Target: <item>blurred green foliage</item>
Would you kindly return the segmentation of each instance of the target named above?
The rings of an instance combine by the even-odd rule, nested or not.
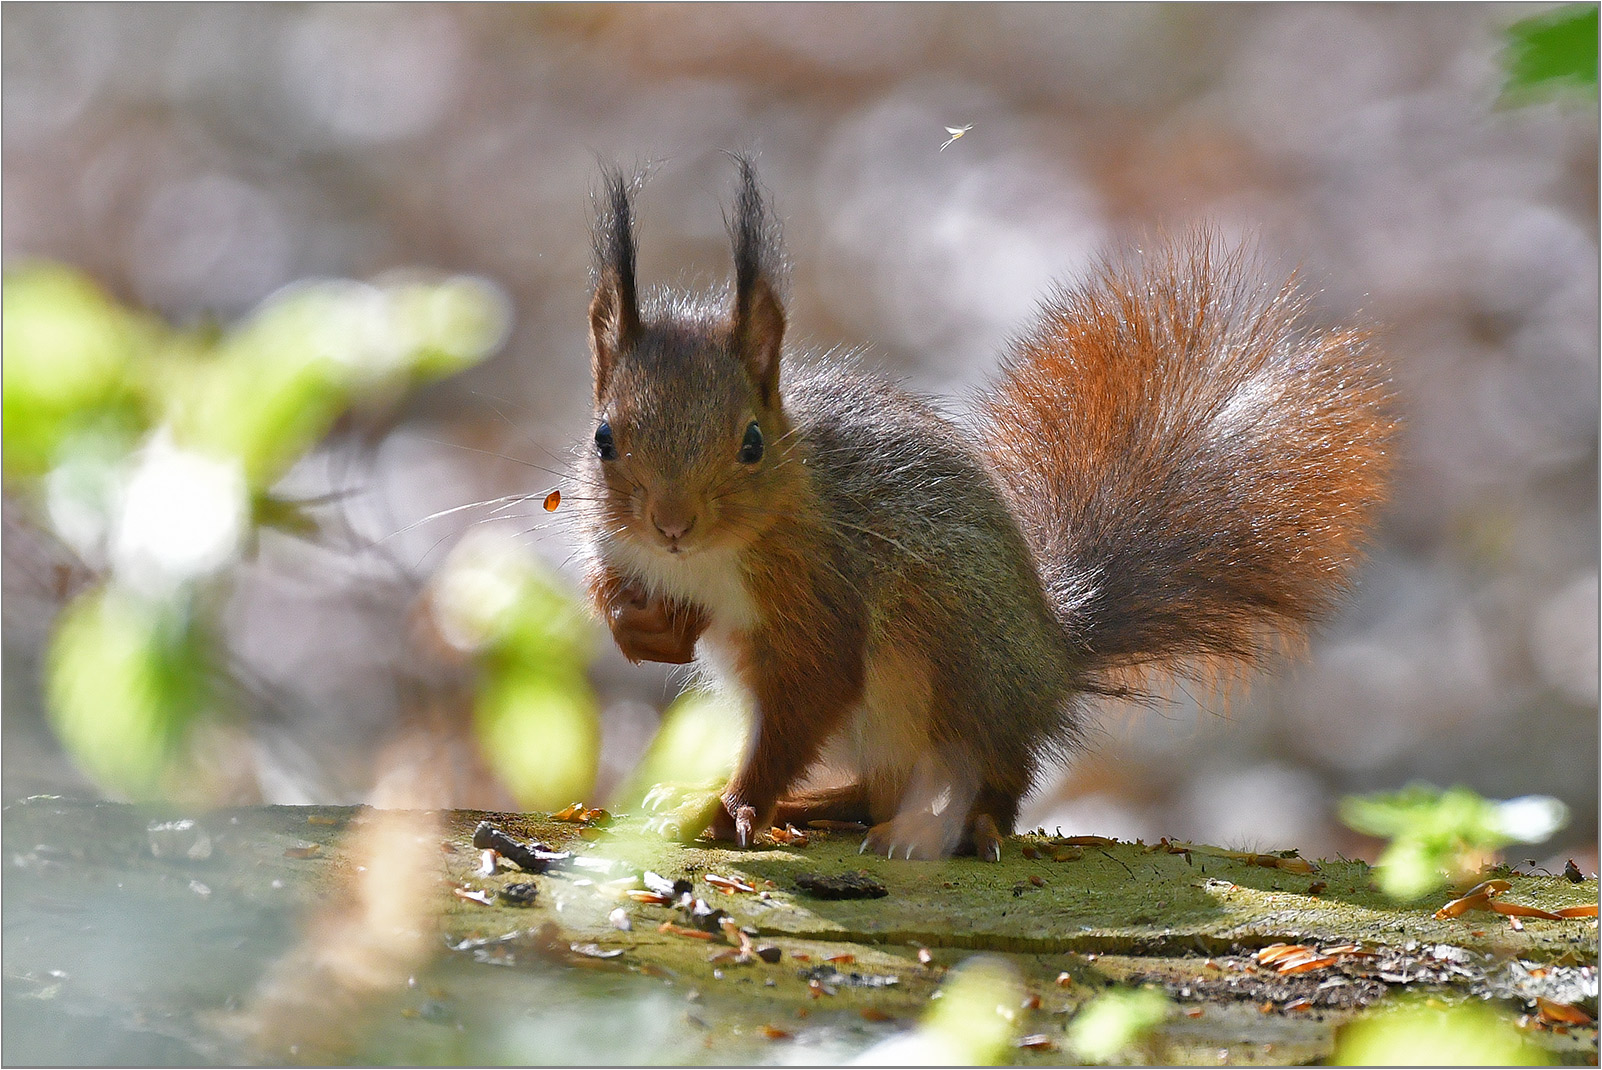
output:
[[[616,807],[637,813],[639,831],[685,842],[692,841],[710,826],[722,807],[721,794],[738,765],[750,734],[752,712],[733,696],[693,686],[680,694],[664,712],[658,731],[631,775],[615,796]]]
[[[1016,1012],[1024,993],[1016,972],[1002,960],[978,956],[963,962],[941,989],[941,999],[934,1003],[920,1026],[947,1065],[999,1065],[1011,1062],[1013,1057],[1012,1042],[1016,1032]]]
[[[1469,1004],[1447,1007],[1411,1000],[1399,1004],[1386,1006],[1344,1025],[1338,1033],[1330,1064],[1350,1066],[1516,1066],[1545,1065],[1550,1061],[1541,1049],[1527,1040],[1513,1022],[1487,1005]]]
[[[62,460],[65,444],[76,436],[101,432],[128,447],[147,421],[135,365],[140,355],[151,353],[159,333],[147,320],[120,308],[86,278],[64,267],[41,265],[6,275],[3,293],[3,414],[4,470],[7,477],[41,477]]]
[[[210,592],[250,550],[257,525],[278,519],[303,534],[305,519],[272,497],[272,486],[349,411],[393,400],[401,391],[472,365],[498,347],[509,325],[501,292],[481,280],[396,277],[372,283],[312,281],[282,290],[233,330],[172,328],[151,315],[122,307],[83,274],[55,264],[33,264],[7,273],[3,292],[3,445],[6,482],[102,580],[64,611],[50,648],[46,690],[54,727],[78,762],[105,787],[137,798],[160,794],[164,775],[198,717],[215,707],[216,658]]]
[[[207,673],[211,660],[205,636],[185,606],[142,599],[113,586],[91,591],[72,603],[58,623],[45,687],[59,737],[82,766],[96,781],[140,795],[159,788],[168,762],[194,717],[205,709],[210,698]]]
[[[1397,792],[1345,797],[1340,803],[1339,818],[1354,830],[1391,841],[1377,860],[1376,877],[1383,892],[1394,897],[1409,900],[1434,892],[1449,881],[1471,876],[1483,855],[1517,842],[1541,842],[1567,822],[1567,810],[1560,801],[1539,795],[1506,801],[1489,800],[1462,786],[1444,790],[1417,782]]]
[[[750,712],[731,697],[693,687],[680,694],[664,712],[658,731],[626,785],[618,792],[617,805],[624,809],[638,809],[651,792],[663,785],[706,786],[705,791],[715,799],[734,772],[746,746],[750,725]],[[694,820],[680,830],[680,835],[692,837],[706,827],[693,828]]]
[[[1110,989],[1078,1012],[1068,1029],[1068,1045],[1078,1055],[1089,1062],[1110,1062],[1141,1042],[1168,1018],[1174,1006],[1164,993],[1154,988]]]
[[[585,674],[593,649],[592,627],[582,610],[560,581],[523,544],[483,529],[459,544],[436,580],[433,597],[434,614],[448,643],[473,653],[480,669],[480,685],[475,706],[475,727],[485,759],[523,807],[550,810],[590,798],[598,768],[600,739],[597,703]]]
[[[874,1046],[853,1061],[855,1065],[906,1066],[983,1066],[1012,1064],[1016,1058],[1017,1010],[1025,993],[1017,973],[1005,960],[979,954],[969,958],[953,969],[930,1003],[918,1026]]]
[[[1584,93],[1594,97],[1598,84],[1598,4],[1576,4],[1562,7],[1517,21],[1507,28],[1503,57],[1506,79],[1503,90],[1503,100],[1516,103],[1566,92]]]

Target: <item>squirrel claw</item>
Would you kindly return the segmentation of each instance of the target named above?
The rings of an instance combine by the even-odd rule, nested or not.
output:
[[[644,829],[647,833],[657,834],[667,839],[678,840],[683,839],[682,827],[677,821],[667,817],[652,817],[645,822]]]
[[[671,804],[676,793],[676,789],[672,785],[659,784],[654,786],[647,792],[642,801],[642,807],[653,812],[662,810]]]
[[[756,812],[754,807],[748,805],[738,807],[734,813],[734,826],[736,841],[739,847],[748,848],[754,844],[756,833]]]
[[[709,833],[714,839],[732,843],[740,848],[756,847],[758,835],[766,826],[759,818],[758,812],[754,806],[723,797],[711,821]]]
[[[981,813],[971,816],[964,837],[957,839],[957,829],[940,821],[936,814],[903,814],[871,828],[859,847],[859,853],[875,853],[891,859],[937,860],[953,853],[964,854],[971,852],[984,862],[1000,862],[1002,836],[996,822],[990,815]]]
[[[935,860],[944,856],[937,828],[926,827],[926,823],[902,814],[896,818],[872,827],[863,841],[859,853],[871,852],[891,859],[918,860]]]

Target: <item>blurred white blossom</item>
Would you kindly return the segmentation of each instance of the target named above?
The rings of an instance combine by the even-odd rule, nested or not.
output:
[[[1557,799],[1542,795],[1529,795],[1501,802],[1496,805],[1494,822],[1499,832],[1518,842],[1537,843],[1545,841],[1567,822],[1569,810],[1567,806]]]
[[[111,544],[111,559],[118,580],[137,590],[153,595],[163,595],[184,584],[208,576],[232,562],[240,551],[248,515],[248,493],[239,461],[214,458],[176,447],[166,432],[158,431],[139,452],[122,492]]]

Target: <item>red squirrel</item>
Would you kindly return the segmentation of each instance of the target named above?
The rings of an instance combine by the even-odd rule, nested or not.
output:
[[[1076,751],[1087,697],[1132,693],[1145,674],[1191,675],[1258,664],[1282,637],[1299,638],[1342,594],[1388,482],[1393,421],[1386,378],[1367,332],[1311,329],[1296,280],[1269,286],[1206,232],[1106,263],[1083,284],[1056,291],[1010,350],[967,426],[951,421],[926,400],[858,370],[838,355],[788,351],[778,229],[749,160],[738,156],[739,186],[731,220],[734,284],[726,295],[640,294],[636,287],[633,183],[607,172],[595,227],[596,285],[589,311],[596,431],[585,465],[591,592],[621,651],[631,659],[685,664],[709,644],[754,705],[753,736],[711,822],[712,836],[749,846],[775,822],[829,819],[871,825],[863,848],[909,859],[969,851],[995,861],[1041,768]],[[853,767],[856,779],[842,788],[797,790],[822,763]]]

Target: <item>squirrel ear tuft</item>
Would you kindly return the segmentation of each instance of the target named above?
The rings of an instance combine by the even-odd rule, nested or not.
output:
[[[786,325],[785,314],[779,299],[766,279],[759,276],[737,300],[734,331],[736,348],[764,406],[773,408],[778,400],[780,361],[784,329]]]
[[[602,397],[618,356],[636,343],[640,328],[635,276],[635,243],[631,184],[617,168],[606,168],[602,173],[603,188],[597,195],[597,214],[593,235],[596,258],[596,288],[589,310],[594,385],[597,402]]]
[[[777,288],[782,278],[782,255],[777,225],[767,208],[750,159],[742,154],[733,156],[741,172],[733,219],[727,221],[734,250],[735,290],[731,341],[766,406],[777,404],[780,358],[786,319]]]

